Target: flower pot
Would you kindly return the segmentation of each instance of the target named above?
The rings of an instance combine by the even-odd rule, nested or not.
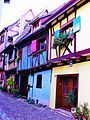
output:
[[[83,116],[83,120],[88,120],[89,116]]]
[[[70,34],[69,33],[68,38],[70,41],[73,40],[73,36],[74,35]]]
[[[71,113],[74,114],[76,112],[76,108],[74,107],[71,108]]]

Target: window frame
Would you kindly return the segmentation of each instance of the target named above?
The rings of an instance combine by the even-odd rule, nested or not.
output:
[[[42,74],[38,74],[40,75],[37,75],[36,88],[41,89],[42,89]]]

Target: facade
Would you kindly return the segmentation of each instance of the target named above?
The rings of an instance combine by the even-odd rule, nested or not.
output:
[[[76,106],[83,103],[84,102],[88,102],[90,107],[90,95],[88,94],[89,88],[89,80],[90,76],[89,72],[90,68],[90,38],[89,33],[90,29],[88,25],[90,22],[90,16],[87,20],[88,15],[90,11],[90,2],[87,0],[81,0],[83,1],[77,0],[72,0],[74,1],[70,1],[59,9],[45,21],[47,26],[49,29],[49,39],[48,54],[49,58],[48,61],[55,67],[52,67],[52,80],[51,84],[50,103],[50,107],[53,108],[61,108],[68,109],[71,107],[66,104],[66,97],[69,95],[67,94],[73,90],[76,96],[76,102],[75,104]],[[70,36],[71,34],[72,32],[72,37]],[[63,43],[62,41],[63,39]]]
[[[15,46],[17,47],[18,51],[18,55],[19,59],[18,64],[18,68],[19,80],[20,94],[25,97],[28,95],[28,98],[33,98],[39,102],[49,106],[50,96],[50,88],[51,74],[51,70],[48,66],[48,53],[47,49],[48,41],[48,31],[46,31],[44,24],[42,27],[42,22],[46,20],[50,15],[47,12],[47,10],[45,10],[43,11],[28,23],[28,24],[25,31],[23,33],[18,39]],[[48,71],[48,75],[46,75],[47,73]],[[28,86],[28,91],[27,89]]]
[[[4,49],[4,45],[5,35],[5,31],[3,29],[0,33],[0,86],[4,84],[5,75],[4,70],[4,53],[1,53],[2,49]],[[5,3],[9,3],[11,1],[9,0],[5,1],[7,0],[0,0],[0,28],[1,26],[1,19],[2,17],[3,7]]]
[[[4,85],[4,78],[5,80],[4,76],[5,78],[4,71],[4,54],[0,54],[0,85],[1,87],[3,83]],[[0,52],[4,47],[5,32],[3,30],[0,34]]]
[[[0,64],[2,68],[3,67],[4,76],[3,74],[2,76],[2,71],[0,75],[1,75],[1,79],[3,79],[3,84],[6,85],[6,80],[10,77],[12,77],[15,83],[15,85],[19,86],[17,85],[19,84],[18,81],[18,75],[16,69],[17,71],[17,60],[16,58],[17,54],[17,50],[14,45],[17,37],[21,35],[24,29],[24,28],[28,22],[28,20],[30,20],[29,16],[32,17],[33,17],[32,12],[31,10],[29,11],[25,14],[21,16],[21,18],[11,25],[3,29],[0,33],[0,53],[2,57],[2,58],[3,61],[0,61],[2,63]],[[7,2],[9,2],[8,0]]]
[[[16,69],[16,60],[15,62],[16,54],[16,50],[13,45],[15,39],[13,38],[20,34],[18,32],[16,29],[15,24],[17,24],[18,20],[17,22],[3,29],[0,33],[0,41],[1,39],[0,44],[1,42],[0,47],[0,53],[2,57],[2,60],[0,65],[2,65],[3,74],[2,72],[0,75],[4,77],[1,77],[3,81],[2,87],[4,85],[6,85],[6,79],[12,76],[15,81]],[[14,29],[15,26],[15,31]]]
[[[19,87],[19,91],[22,97],[28,98],[34,98],[36,102],[44,104],[52,108],[58,108],[69,109],[72,107],[66,104],[66,99],[69,92],[73,91],[76,97],[75,107],[76,106],[84,102],[88,102],[90,107],[90,95],[88,94],[89,88],[89,80],[90,76],[89,72],[90,68],[90,47],[89,32],[90,30],[89,25],[90,21],[90,17],[88,17],[90,10],[90,4],[89,0],[70,0],[65,4],[58,8],[50,14],[47,10],[42,11],[41,13],[36,16],[33,15],[33,20],[28,17],[22,16],[18,21],[4,29],[0,33],[0,83],[5,85],[5,80],[11,76]]]

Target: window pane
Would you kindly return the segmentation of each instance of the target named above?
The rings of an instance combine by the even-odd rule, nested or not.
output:
[[[42,88],[42,75],[41,74],[37,76],[37,79],[36,88]]]

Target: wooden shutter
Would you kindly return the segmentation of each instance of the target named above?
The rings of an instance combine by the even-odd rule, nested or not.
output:
[[[31,52],[36,52],[37,50],[37,40],[33,40],[31,44]]]

